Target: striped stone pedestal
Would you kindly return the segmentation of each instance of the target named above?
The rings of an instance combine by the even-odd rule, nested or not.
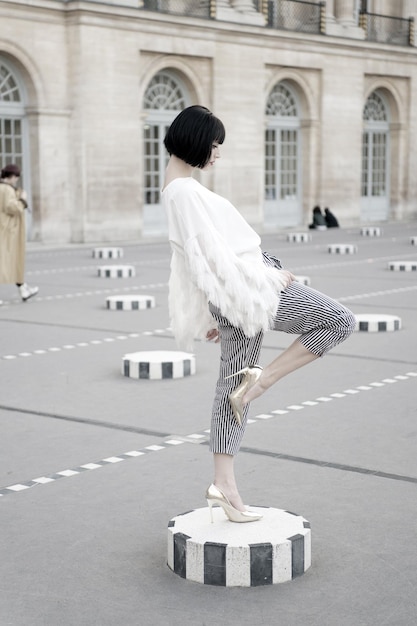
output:
[[[310,523],[301,516],[281,509],[251,506],[250,509],[263,514],[263,519],[248,523],[233,523],[226,518],[221,508],[213,508],[214,524],[210,523],[209,508],[200,508],[175,517],[168,523],[168,555],[167,564],[172,571],[183,578],[204,584],[231,587],[251,587],[275,584],[289,581],[303,574],[311,566],[311,534]]]
[[[102,247],[93,249],[92,254],[93,258],[108,259],[114,259],[123,257],[123,249],[118,247]]]
[[[311,283],[310,277],[301,275],[296,275],[295,277],[296,281],[301,283],[307,286],[309,286]]]
[[[410,236],[410,241],[411,245],[417,245],[417,236],[412,236],[411,238]]]
[[[373,332],[387,332],[400,330],[402,321],[400,317],[392,315],[376,314],[360,314],[356,315],[356,331]]]
[[[311,234],[307,233],[288,233],[287,236],[287,241],[297,243],[304,243],[308,242],[312,240]]]
[[[388,267],[390,271],[417,271],[417,261],[392,261],[388,263]]]
[[[155,307],[155,298],[150,295],[125,295],[110,296],[106,298],[106,308],[112,310],[141,310]]]
[[[194,354],[177,351],[150,351],[146,352],[138,352],[125,355],[122,360],[122,374],[127,377],[137,379],[152,379],[156,380],[177,378],[181,378],[195,374],[196,370],[196,363]]]
[[[361,235],[364,236],[373,237],[377,237],[381,236],[382,231],[380,227],[373,226],[369,226],[367,227],[363,227],[361,230]]]
[[[328,252],[332,254],[355,254],[357,251],[357,246],[353,244],[329,244],[328,248]]]
[[[134,266],[124,265],[110,265],[108,266],[102,266],[98,267],[98,276],[106,278],[118,278],[135,277],[135,270]]]

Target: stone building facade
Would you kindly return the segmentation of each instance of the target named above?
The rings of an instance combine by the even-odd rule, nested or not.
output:
[[[122,0],[104,2],[76,0],[3,0],[0,4],[0,165],[12,161],[21,163],[32,209],[29,225],[30,239],[46,242],[97,242],[131,240],[164,234],[167,225],[158,200],[166,158],[162,142],[166,127],[183,107],[196,103],[207,105],[225,124],[227,132],[220,162],[210,174],[203,174],[205,185],[228,197],[256,229],[267,230],[306,226],[315,203],[332,208],[342,225],[417,217],[417,58],[413,18],[417,17],[417,0],[329,0],[325,3],[288,0]]]

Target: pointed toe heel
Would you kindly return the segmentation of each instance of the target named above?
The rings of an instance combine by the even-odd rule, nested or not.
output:
[[[229,520],[236,523],[246,523],[260,520],[263,516],[252,511],[240,511],[233,506],[221,490],[213,484],[211,484],[206,491],[206,499],[209,507],[211,523],[213,523],[213,519],[212,508],[214,504],[219,505],[223,510]]]
[[[229,395],[229,399],[235,419],[240,426],[242,423],[244,406],[243,401],[243,397],[247,391],[253,387],[259,379],[263,369],[258,365],[250,365],[233,374],[225,377],[225,380],[235,377],[241,374],[243,375],[243,379],[240,385]]]

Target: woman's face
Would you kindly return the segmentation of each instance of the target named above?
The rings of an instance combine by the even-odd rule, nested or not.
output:
[[[220,156],[219,143],[213,141],[212,148],[209,160],[202,170],[205,171],[214,166],[216,159],[220,158]]]

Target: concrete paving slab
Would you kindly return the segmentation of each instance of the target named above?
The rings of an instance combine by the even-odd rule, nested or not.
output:
[[[11,496],[3,513],[8,530],[0,541],[12,558],[2,561],[3,585],[8,601],[1,606],[0,615],[4,622],[21,626],[31,617],[31,624],[161,624],[209,624],[220,602],[223,615],[231,615],[230,623],[250,624],[257,619],[266,624],[275,623],[278,612],[282,622],[291,626],[305,622],[316,625],[387,624],[407,625],[412,624],[414,605],[410,592],[416,582],[414,557],[405,546],[414,529],[413,517],[416,513],[413,486],[372,477],[341,473],[328,468],[317,468],[243,453],[239,459],[239,469],[248,502],[275,504],[304,515],[311,521],[313,537],[313,564],[311,570],[301,578],[284,585],[246,589],[208,587],[180,579],[166,567],[166,525],[170,516],[203,505],[201,475],[209,471],[207,450],[200,446],[183,446],[115,465]],[[26,513],[28,506],[32,512],[29,518]],[[165,471],[175,466],[175,473]],[[236,618],[236,606],[241,614]]]
[[[0,570],[3,598],[0,608],[0,623],[21,626],[205,625],[219,620],[248,626],[252,623],[321,626],[415,626],[417,615],[414,590],[417,582],[415,536],[417,470],[415,463],[417,378],[408,374],[416,371],[416,274],[388,272],[388,259],[417,259],[417,250],[408,243],[413,224],[384,224],[381,238],[362,238],[359,227],[313,234],[312,243],[299,245],[286,242],[286,233],[263,235],[263,248],[277,254],[291,270],[312,276],[312,286],[344,301],[353,311],[401,315],[404,329],[391,333],[356,333],[329,355],[284,380],[252,404],[248,429],[236,465],[242,493],[248,503],[290,509],[312,521],[313,566],[304,576],[284,585],[239,589],[209,587],[180,579],[166,567],[166,524],[176,514],[204,506],[204,492],[213,475],[207,441],[212,396],[218,368],[218,345],[196,342],[197,374],[177,381],[133,381],[122,376],[118,367],[124,352],[176,348],[167,326],[166,296],[170,254],[166,241],[125,245],[124,261],[135,264],[137,277],[125,287],[151,285],[159,306],[144,317],[105,311],[103,280],[95,276],[90,246],[44,248],[28,245],[28,281],[41,285],[40,297],[24,305],[17,299],[15,286],[0,285],[0,298],[11,302],[0,308],[0,360],[1,488],[13,484],[30,483],[1,496]],[[284,334],[267,333],[260,361],[264,364],[293,340]],[[327,254],[327,244],[337,240],[358,245],[358,254],[341,257]],[[44,476],[51,479],[32,485],[33,479]]]

